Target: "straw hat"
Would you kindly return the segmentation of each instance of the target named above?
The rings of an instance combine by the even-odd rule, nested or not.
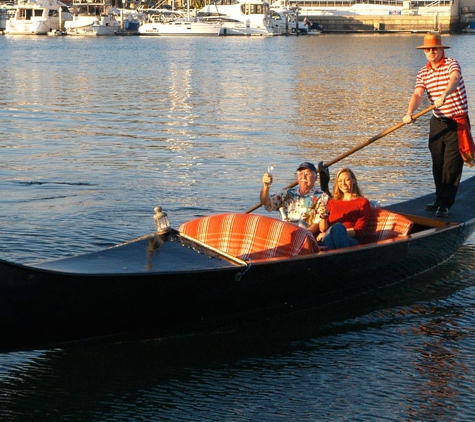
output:
[[[416,47],[416,49],[435,48],[440,48],[447,49],[451,47],[442,45],[442,40],[440,35],[439,34],[429,33],[431,34],[426,34],[424,37],[424,45]]]

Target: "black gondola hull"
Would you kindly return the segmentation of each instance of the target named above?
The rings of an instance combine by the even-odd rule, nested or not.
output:
[[[0,349],[7,350],[55,342],[128,332],[153,331],[160,335],[170,335],[196,328],[226,326],[275,316],[301,309],[326,305],[401,281],[434,267],[452,256],[475,230],[475,199],[475,178],[465,182],[460,194],[461,212],[456,211],[450,221],[397,239],[298,257],[243,264],[220,256],[191,244],[174,231],[168,237],[159,237],[153,234],[103,251],[34,266],[27,266],[0,260],[0,327],[3,334]],[[411,213],[417,217],[428,218],[424,213],[414,212],[421,207],[410,200],[405,207],[398,203],[398,212]]]

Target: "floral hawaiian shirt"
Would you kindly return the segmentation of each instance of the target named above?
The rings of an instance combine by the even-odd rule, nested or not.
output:
[[[281,211],[282,218],[302,227],[306,227],[319,222],[324,212],[328,213],[327,204],[329,196],[316,187],[312,188],[309,193],[303,196],[299,192],[299,186],[270,195],[271,205],[264,208],[269,212],[279,210]]]

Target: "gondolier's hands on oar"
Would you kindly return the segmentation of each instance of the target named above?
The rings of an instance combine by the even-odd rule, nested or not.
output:
[[[415,110],[417,109],[422,102],[425,89],[421,87],[417,87],[414,91],[409,102],[408,108],[406,114],[403,118],[403,123],[408,124],[414,122],[415,120],[433,109],[441,107],[445,103],[446,95],[448,94],[444,93],[438,98],[434,101],[434,104],[422,111],[414,115]]]
[[[406,124],[410,124],[411,123],[415,120],[413,116],[415,110],[418,108],[422,101],[424,92],[424,88],[418,87],[414,90],[414,91],[409,102],[408,108],[406,114],[403,118],[403,122]]]

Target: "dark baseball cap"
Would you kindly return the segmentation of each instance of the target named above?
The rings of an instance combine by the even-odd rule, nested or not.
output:
[[[297,170],[298,171],[302,170],[303,169],[308,169],[316,173],[317,173],[317,170],[313,163],[307,162],[303,162],[305,163],[300,164]]]

